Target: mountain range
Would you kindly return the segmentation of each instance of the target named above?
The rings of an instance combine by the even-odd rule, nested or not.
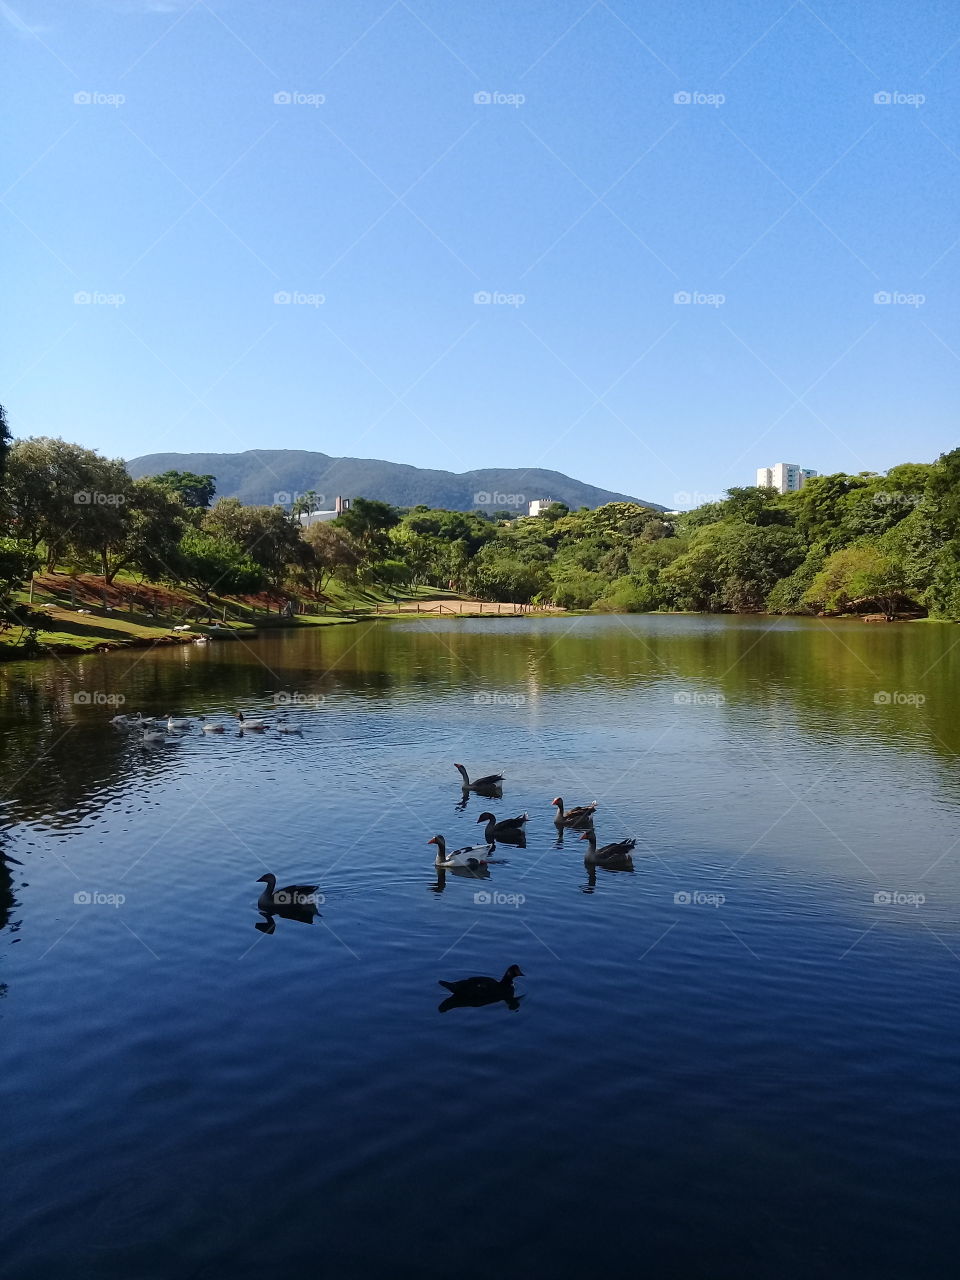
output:
[[[251,450],[239,453],[161,453],[139,456],[126,464],[131,475],[136,478],[177,470],[216,476],[218,497],[236,497],[247,504],[288,504],[304,493],[315,491],[320,509],[332,509],[336,496],[375,498],[403,508],[418,505],[462,511],[477,509],[526,512],[529,501],[546,498],[563,502],[573,510],[583,506],[593,508],[615,501],[633,502],[657,510],[665,510],[661,504],[592,486],[561,473],[537,468],[487,468],[458,473],[417,467],[380,460],[330,456],[317,452],[298,450]]]

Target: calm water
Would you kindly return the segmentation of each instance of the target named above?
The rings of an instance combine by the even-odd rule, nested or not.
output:
[[[679,617],[370,623],[263,639],[0,668],[2,851],[20,860],[0,883],[0,1079],[5,1087],[1,1273],[33,1278],[461,1277],[887,1277],[956,1275],[960,1073],[960,729],[956,704],[960,631],[949,627]],[[147,752],[94,700],[122,693],[126,710],[224,718],[235,709],[273,711],[278,691],[304,736],[191,736]],[[487,882],[435,874],[428,838],[439,831],[455,846],[479,841],[478,813],[489,807],[502,816],[530,811],[527,849],[502,848]],[[558,847],[549,801],[560,793],[569,805],[597,799],[600,841],[636,836],[635,873],[587,873],[574,836]],[[257,878],[269,869],[287,882],[318,882],[324,901],[313,925],[279,919],[272,935],[257,930]],[[500,973],[519,963],[518,1005],[438,1012],[441,979]],[[462,799],[453,761],[507,774],[503,800]]]

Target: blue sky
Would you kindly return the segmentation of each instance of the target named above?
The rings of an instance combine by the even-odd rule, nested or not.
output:
[[[9,140],[2,206],[8,298],[0,383],[15,435],[58,434],[115,455],[292,447],[460,470],[491,465],[551,467],[602,486],[681,506],[754,478],[755,467],[786,459],[823,471],[882,469],[954,448],[960,348],[957,299],[960,12],[953,3],[737,0],[637,3],[578,0],[349,0],[20,0],[1,4]]]

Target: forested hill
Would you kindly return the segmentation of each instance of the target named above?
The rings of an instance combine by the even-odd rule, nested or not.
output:
[[[419,505],[466,512],[478,508],[525,512],[528,501],[546,497],[566,504],[572,511],[582,507],[595,508],[613,501],[633,502],[660,511],[663,505],[593,486],[558,472],[536,468],[487,468],[460,473],[422,468],[375,459],[337,458],[317,452],[294,450],[253,450],[240,453],[169,453],[145,455],[128,461],[128,471],[135,478],[160,474],[173,470],[215,475],[218,497],[236,497],[246,504],[287,504],[298,495],[314,491],[322,503],[332,506],[335,496],[375,498],[403,508]]]

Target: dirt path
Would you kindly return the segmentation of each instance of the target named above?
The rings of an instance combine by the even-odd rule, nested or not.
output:
[[[414,614],[488,616],[505,616],[538,613],[558,613],[564,611],[553,606],[539,606],[523,605],[510,602],[499,603],[474,600],[462,600],[447,598],[439,598],[414,601],[402,601],[397,604],[381,604],[376,611],[382,614]]]

